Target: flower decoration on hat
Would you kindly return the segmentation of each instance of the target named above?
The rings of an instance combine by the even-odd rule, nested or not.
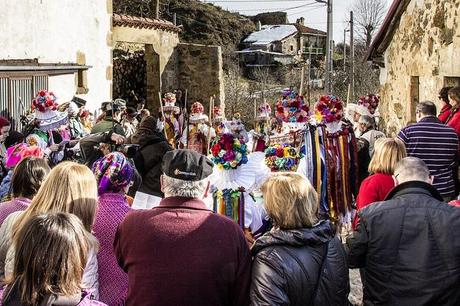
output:
[[[190,118],[189,118],[191,123],[203,123],[208,121],[209,120],[208,116],[204,114],[204,109],[203,105],[199,102],[194,102],[191,107],[191,111]]]
[[[240,140],[232,134],[228,133],[225,133],[214,140],[211,147],[212,161],[217,165],[219,169],[229,170],[230,169],[235,169],[239,166],[248,162],[248,154],[247,147],[244,141]]]
[[[41,112],[46,112],[44,111],[51,110],[56,111],[58,107],[58,104],[56,103],[57,99],[53,92],[49,92],[45,90],[41,90],[32,101],[32,108],[33,110],[37,110]]]
[[[379,96],[372,94],[368,94],[370,95],[360,97],[358,104],[359,105],[366,107],[369,111],[371,115],[374,115],[379,105],[380,100]]]
[[[308,106],[304,101],[303,97],[292,90],[284,90],[282,99],[277,101],[276,106],[276,117],[280,122],[295,123],[299,123],[308,122],[309,118],[309,112],[310,110]]]
[[[319,102],[316,103],[315,108],[315,117],[318,122],[325,124],[329,123],[338,122],[343,118],[343,103],[338,97],[331,95],[325,95],[320,98]]]
[[[67,122],[67,113],[58,111],[58,106],[57,99],[53,92],[49,92],[45,90],[41,90],[32,101],[32,109],[35,113],[34,117],[39,123],[39,129],[43,131],[47,131],[58,128],[63,125]]]
[[[268,147],[265,151],[265,162],[268,167],[274,172],[281,171],[296,171],[300,160],[302,158],[302,154],[295,148],[286,144],[287,145],[282,145],[278,144]]]

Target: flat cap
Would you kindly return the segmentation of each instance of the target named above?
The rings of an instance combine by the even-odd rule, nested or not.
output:
[[[180,149],[178,150],[173,150],[166,153],[163,157],[161,168],[164,174],[169,177],[187,181],[199,181],[204,179],[212,173],[213,167],[213,162],[203,155],[191,150]]]

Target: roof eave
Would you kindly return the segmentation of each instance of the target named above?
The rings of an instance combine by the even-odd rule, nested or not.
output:
[[[380,29],[369,48],[365,57],[365,60],[369,61],[373,61],[374,57],[381,57],[384,53],[388,47],[395,32],[396,28],[399,24],[400,18],[410,2],[410,0],[394,0],[384,21]]]

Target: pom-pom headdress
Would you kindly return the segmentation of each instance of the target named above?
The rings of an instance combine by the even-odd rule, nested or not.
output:
[[[231,122],[230,123],[230,128],[232,132],[239,132],[245,129],[245,127],[241,119],[241,114],[239,113],[235,113]]]
[[[204,109],[203,105],[199,102],[194,102],[191,107],[191,112],[190,117],[189,119],[190,123],[203,123],[208,121],[209,120],[208,116],[204,114]]]
[[[175,105],[176,101],[176,95],[173,93],[167,93],[164,95],[163,102],[163,111],[165,112],[169,112],[178,113],[180,112],[180,108],[179,107]]]
[[[331,133],[335,133],[341,130],[341,121],[343,117],[343,103],[338,97],[331,95],[323,95],[320,99],[315,106],[315,118],[316,122],[321,124],[325,124],[327,131]]]
[[[215,122],[221,122],[225,120],[225,116],[221,107],[219,106],[217,106],[213,108],[213,116],[212,121]]]
[[[281,171],[296,171],[300,160],[302,156],[298,150],[288,145],[279,145],[279,144],[267,148],[265,152],[265,162],[268,167],[274,172]]]
[[[211,147],[212,161],[221,169],[229,170],[230,169],[235,169],[239,166],[247,163],[248,159],[247,155],[248,153],[246,144],[242,141],[235,137],[229,133],[225,133],[214,140]]]
[[[41,90],[32,101],[32,109],[35,113],[33,118],[39,121],[39,129],[43,131],[47,131],[58,128],[63,125],[67,122],[67,113],[58,111],[58,105],[56,96],[51,92],[45,90]]]
[[[370,95],[360,97],[358,104],[367,108],[371,115],[374,115],[379,105],[380,100],[379,96],[372,94],[368,94]]]
[[[258,107],[258,114],[256,118],[257,121],[261,121],[268,120],[271,116],[271,111],[272,111],[271,107],[268,103],[264,103]]]
[[[283,92],[283,98],[276,103],[276,110],[275,114],[277,119],[281,122],[292,123],[299,123],[308,122],[309,118],[309,107],[304,101],[303,97],[299,95],[294,91],[285,89]]]

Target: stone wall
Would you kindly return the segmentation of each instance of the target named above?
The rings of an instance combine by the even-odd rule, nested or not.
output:
[[[418,77],[418,101],[429,100],[437,103],[439,108],[438,92],[444,85],[459,84],[460,72],[460,29],[459,25],[460,5],[459,0],[412,0],[401,18],[399,26],[395,32],[392,41],[384,54],[385,68],[381,69],[381,95],[382,99],[380,110],[383,121],[383,126],[389,134],[394,135],[409,122],[414,120],[415,112],[417,86],[415,77]]]
[[[202,101],[206,108],[209,104],[209,100],[211,96],[215,96],[215,105],[224,104],[225,99],[222,63],[222,54],[221,47],[217,46],[207,46],[195,44],[191,44],[179,43],[177,47],[170,59],[162,75],[162,92],[171,91],[175,89],[188,90],[188,102],[197,101]]]
[[[160,30],[143,29],[120,26],[115,26],[113,29],[113,42],[124,42],[145,45],[146,74],[147,82],[146,88],[147,100],[147,107],[152,110],[158,109],[160,105],[159,95],[158,94],[161,88],[161,76],[169,62],[171,58],[175,53],[175,49],[179,42],[179,37],[178,33],[170,31]]]

